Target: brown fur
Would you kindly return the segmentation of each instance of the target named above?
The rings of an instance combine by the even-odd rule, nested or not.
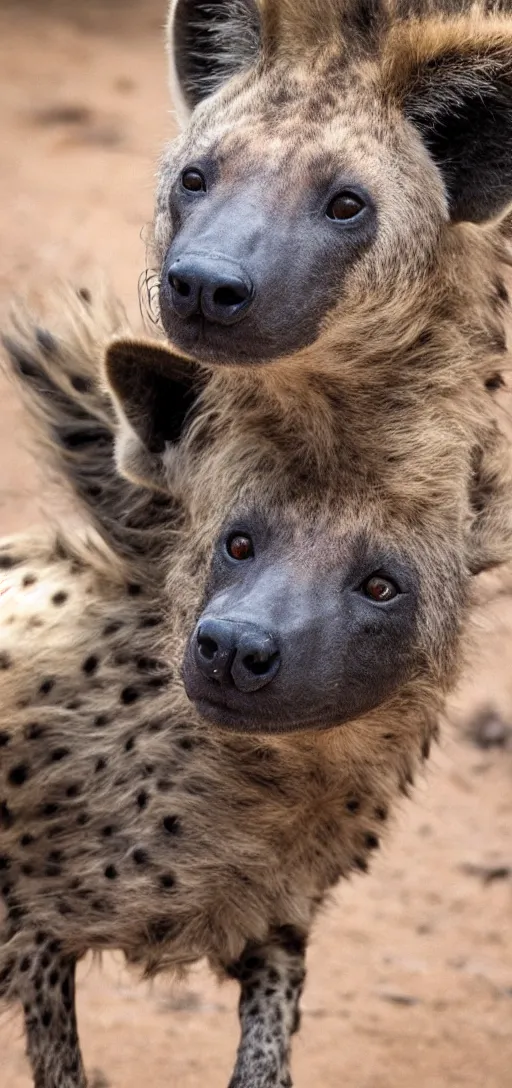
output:
[[[98,360],[106,336],[124,322],[67,296],[63,332],[51,335],[21,317],[7,347],[48,458],[77,493],[88,526],[83,534],[33,535],[6,542],[0,554],[2,576],[1,612],[0,887],[5,907],[0,973],[3,996],[24,1002],[30,1053],[38,1088],[83,1088],[84,1079],[73,1016],[73,964],[89,948],[119,947],[147,972],[182,968],[205,955],[215,970],[241,979],[242,1039],[232,1088],[289,1086],[289,1034],[297,1025],[305,940],[321,901],[341,876],[366,869],[398,794],[407,792],[437,730],[438,711],[457,670],[460,629],[467,608],[469,571],[500,561],[509,552],[509,465],[497,430],[492,396],[479,378],[453,365],[433,384],[419,355],[407,389],[388,388],[378,366],[361,382],[332,383],[284,368],[266,385],[260,374],[211,374],[178,446],[159,456],[158,488],[167,487],[173,502],[119,479],[113,471],[114,416],[98,380]],[[360,531],[388,539],[414,557],[422,587],[417,676],[386,705],[339,730],[264,737],[223,734],[202,722],[184,695],[180,674],[183,647],[201,601],[212,544],[226,511],[248,497],[291,518],[299,568],[313,532],[348,541]],[[163,347],[149,344],[138,347],[142,370]]]

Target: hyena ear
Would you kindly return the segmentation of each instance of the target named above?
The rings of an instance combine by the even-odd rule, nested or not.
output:
[[[389,34],[385,81],[407,117],[419,131],[443,178],[452,220],[480,223],[504,214],[512,201],[512,19],[471,16],[463,19],[430,20],[405,22]]]
[[[204,99],[216,91],[234,75],[251,67],[258,57],[260,50],[260,14],[256,0],[171,0],[167,28],[167,43],[169,59],[171,91],[180,123],[185,125],[191,111]]]
[[[136,483],[161,491],[169,491],[179,441],[187,426],[191,411],[205,383],[205,376],[198,365],[172,353],[167,347],[155,342],[124,339],[113,340],[105,351],[104,372],[108,389],[113,399],[119,422],[119,429],[116,441],[116,460],[121,473]]]

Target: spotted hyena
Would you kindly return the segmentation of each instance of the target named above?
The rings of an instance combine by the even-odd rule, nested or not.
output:
[[[201,363],[241,366],[274,362],[302,377],[365,381],[369,370],[397,386],[419,365],[442,369],[460,365],[484,367],[489,382],[499,382],[505,345],[502,318],[509,303],[501,266],[508,261],[506,216],[512,196],[511,111],[512,20],[485,5],[419,0],[300,0],[171,0],[168,28],[171,85],[183,132],[162,156],[155,220],[153,262],[159,277],[159,316],[172,343]]]
[[[385,832],[395,799],[408,791],[435,735],[445,694],[455,679],[472,575],[510,555],[510,473],[484,365],[480,375],[463,361],[436,381],[420,358],[404,386],[388,385],[379,366],[359,380],[297,381],[296,369],[211,370],[170,352],[163,343],[126,340],[117,309],[71,296],[62,302],[63,326],[56,333],[22,318],[7,342],[9,360],[39,433],[39,457],[75,493],[82,527],[5,540],[0,552],[0,687],[0,873],[1,915],[0,986],[3,997],[23,1003],[28,1051],[37,1088],[85,1088],[74,1007],[74,964],[88,949],[119,948],[148,974],[185,968],[204,956],[219,976],[239,980],[241,1040],[230,1088],[290,1088],[290,1038],[298,1026],[306,944],[319,907],[340,878],[366,869]],[[115,332],[100,373],[103,344]]]

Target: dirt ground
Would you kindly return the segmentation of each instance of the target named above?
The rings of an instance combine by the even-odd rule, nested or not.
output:
[[[368,876],[341,887],[317,926],[311,948],[302,1031],[294,1047],[295,1088],[467,1088],[506,1088],[512,1084],[512,725],[512,598],[501,597],[478,613],[476,638],[466,681],[453,704],[450,723],[411,804],[404,802],[391,837]],[[0,319],[15,291],[45,290],[60,276],[91,284],[100,269],[111,279],[134,320],[138,319],[137,280],[145,259],[141,229],[151,216],[154,167],[158,152],[174,126],[166,92],[162,37],[166,0],[90,0],[87,4],[26,0],[0,3]],[[108,956],[100,967],[88,961],[81,965],[78,998],[81,1035],[92,1088],[171,1088],[226,1088],[237,1038],[235,986],[217,987],[201,967],[179,988],[163,978],[150,987],[129,976],[119,956]],[[9,388],[0,386],[0,529],[16,530],[44,517],[47,495],[35,482],[34,467],[26,451],[22,417]],[[30,1088],[19,1017],[9,1012],[0,1021],[0,1088]]]

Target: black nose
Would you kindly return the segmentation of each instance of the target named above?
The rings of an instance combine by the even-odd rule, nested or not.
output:
[[[207,678],[224,686],[234,685],[241,692],[252,692],[264,687],[275,677],[280,665],[280,654],[275,638],[263,629],[254,624],[218,619],[207,619],[200,622],[195,634],[194,656],[197,666]]]
[[[239,264],[226,258],[197,255],[189,255],[174,259],[166,271],[170,304],[176,313],[184,319],[200,313],[210,321],[227,326],[235,324],[245,316],[253,300],[254,292],[252,281]]]

